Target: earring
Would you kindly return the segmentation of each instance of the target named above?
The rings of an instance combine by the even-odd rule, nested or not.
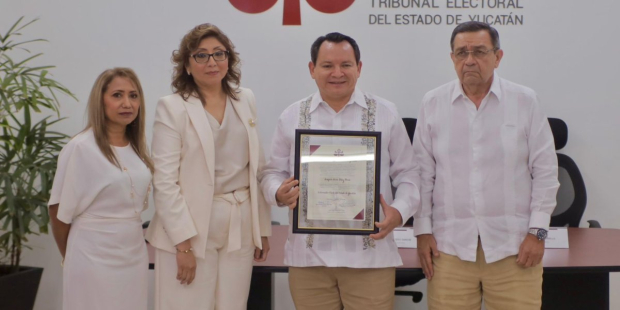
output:
[[[188,69],[187,74],[191,76],[191,73]]]

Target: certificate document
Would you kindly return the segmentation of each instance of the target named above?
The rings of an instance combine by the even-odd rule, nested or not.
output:
[[[309,147],[315,151],[304,159],[308,162],[308,207],[307,220],[354,220],[361,221],[365,220],[366,194],[366,168],[368,159],[366,146],[358,145],[313,145]]]
[[[292,233],[324,234],[366,235],[378,232],[374,224],[379,220],[379,198],[381,134],[377,132],[361,131],[342,131],[297,129],[295,135],[295,177],[299,182],[300,193],[297,205],[293,210]]]

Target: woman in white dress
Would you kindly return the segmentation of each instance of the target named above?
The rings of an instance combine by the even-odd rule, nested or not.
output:
[[[265,162],[258,135],[255,99],[251,90],[239,87],[240,76],[238,55],[228,37],[210,23],[194,27],[182,40],[179,49],[172,54],[175,67],[172,85],[176,93],[159,99],[153,131],[152,156],[155,165],[154,182],[154,196],[156,212],[147,232],[147,240],[156,248],[155,267],[155,310],[213,310],[246,310],[253,261],[265,261],[269,247],[267,236],[271,235],[270,207],[265,201],[259,188],[256,175]]]
[[[53,233],[64,262],[63,275],[63,310],[147,310],[148,257],[141,225],[141,212],[146,209],[153,169],[153,165],[148,155],[144,131],[145,113],[144,94],[136,74],[129,68],[116,68],[104,71],[97,79],[90,94],[88,105],[88,124],[84,130],[69,141],[60,153],[49,205]]]

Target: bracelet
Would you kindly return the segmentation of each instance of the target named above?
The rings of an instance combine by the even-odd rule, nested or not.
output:
[[[189,249],[185,250],[179,250],[178,248],[176,249],[178,253],[185,253],[185,254],[189,253],[193,251],[193,248],[190,247]]]

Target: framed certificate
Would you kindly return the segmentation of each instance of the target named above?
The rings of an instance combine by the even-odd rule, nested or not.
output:
[[[356,235],[368,235],[380,231],[375,225],[379,218],[381,132],[317,130],[297,129],[295,135],[295,157],[294,176],[299,182],[300,195],[296,207],[293,211],[293,233]]]

